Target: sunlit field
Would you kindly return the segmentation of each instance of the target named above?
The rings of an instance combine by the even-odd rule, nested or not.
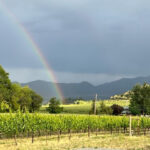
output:
[[[61,105],[61,107],[65,108],[63,109],[63,113],[79,114],[89,114],[90,110],[91,110],[92,102],[93,101],[81,101],[81,103],[79,104],[75,104]],[[129,106],[129,102],[130,104],[129,100],[103,100],[103,102],[107,105],[105,106],[110,106],[114,104],[117,104],[121,106]],[[46,107],[48,107],[48,105],[43,105],[40,111],[42,112],[46,112]],[[97,104],[97,108],[98,110],[101,102],[102,101],[98,101]]]

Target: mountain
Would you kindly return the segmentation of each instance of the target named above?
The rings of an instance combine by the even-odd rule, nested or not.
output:
[[[93,99],[96,93],[98,94],[99,98],[103,99],[107,99],[116,94],[121,94],[131,89],[136,83],[142,84],[145,82],[150,83],[150,76],[146,76],[148,77],[127,78],[124,78],[119,80],[108,83],[102,84],[103,85],[94,86],[91,84],[87,82],[75,83],[58,83],[58,85],[60,88],[65,98],[70,98],[68,97],[75,98],[81,97],[84,99]],[[55,94],[55,93],[52,82],[48,82],[40,80],[36,80],[38,81],[34,81],[27,83],[20,84],[23,86],[27,85],[32,89],[38,93],[42,96],[43,96],[45,104],[51,97],[57,96]]]
[[[143,77],[129,78],[125,78],[115,81],[108,83],[103,84],[96,87],[97,88],[97,92],[99,92],[102,97],[103,98],[107,98],[116,94],[121,94],[126,92],[127,91],[131,90],[135,84],[143,84],[145,82],[150,83],[150,76],[146,76],[148,77]]]

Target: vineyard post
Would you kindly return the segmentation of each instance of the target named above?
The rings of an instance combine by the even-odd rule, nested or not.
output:
[[[60,140],[60,134],[61,132],[62,131],[58,130],[58,143]]]
[[[132,136],[132,130],[131,132],[132,128],[132,119],[130,114],[129,128],[129,136]]]
[[[96,128],[96,137],[98,134],[98,128]]]
[[[32,143],[34,143],[34,131],[32,129]]]
[[[138,118],[138,135],[140,135],[140,118]]]
[[[69,136],[69,140],[71,140],[71,129],[68,130]]]
[[[96,94],[94,102],[94,113],[96,116],[96,106],[97,96],[99,95]]]
[[[46,145],[47,143],[47,133],[48,129],[47,122],[46,124]]]
[[[88,125],[88,137],[90,137],[90,127]]]
[[[16,135],[16,133],[14,136],[15,143],[16,147],[17,145]]]

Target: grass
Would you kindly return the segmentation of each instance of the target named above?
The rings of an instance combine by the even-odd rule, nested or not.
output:
[[[74,104],[62,105],[60,106],[64,108],[63,114],[64,113],[79,114],[89,114],[90,108],[91,110],[92,101],[82,101],[82,103],[80,104]],[[121,106],[129,106],[129,100],[104,100],[104,104],[105,102],[106,106],[110,106],[114,104],[117,104]],[[48,108],[48,105],[43,105],[40,111],[43,112],[45,112],[47,106]],[[97,104],[97,110],[100,105],[100,102],[102,101],[98,101]]]
[[[46,139],[45,137],[41,137],[35,138],[35,141],[32,145],[31,140],[31,138],[23,138],[17,139],[17,141],[18,145],[16,146],[13,139],[10,139],[0,140],[0,149],[3,150],[50,150],[69,150],[79,148],[110,148],[124,150],[149,150],[150,148],[150,137],[148,136],[137,136],[129,137],[129,136],[114,134],[112,135],[108,134],[95,136],[97,135],[93,134],[92,133],[91,137],[87,137],[87,134],[74,134],[70,141],[67,135],[62,135],[60,141],[57,140],[57,136],[49,136],[47,140]]]

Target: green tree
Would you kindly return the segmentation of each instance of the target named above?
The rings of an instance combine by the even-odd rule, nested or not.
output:
[[[138,85],[134,86],[131,92],[131,97],[130,104],[129,108],[132,114],[136,115],[137,114],[141,114],[145,115],[146,114],[150,114],[150,85],[146,83],[145,83],[142,85],[136,84]]]
[[[46,109],[50,112],[48,113],[59,113],[63,111],[63,107],[60,107],[60,103],[59,100],[56,99],[56,97],[54,97],[50,99],[49,103],[49,107]]]
[[[29,109],[30,112],[33,112],[39,110],[40,106],[41,107],[43,100],[43,98],[39,95],[33,91],[31,91],[31,99],[32,99]]]
[[[9,104],[11,104],[11,82],[9,78],[9,74],[6,72],[5,71],[1,65],[0,66],[0,104],[3,102],[5,102]]]
[[[22,87],[18,84],[14,83],[12,84],[11,97],[11,109],[14,111],[18,110],[20,107],[19,100],[21,99],[22,93],[21,95],[22,89]]]
[[[21,109],[24,113],[25,109],[31,110],[29,111],[34,112],[36,110],[38,110],[42,103],[42,98],[41,96],[37,94],[27,86],[23,87],[22,88],[19,84],[13,83],[12,84],[9,78],[9,74],[3,69],[1,65],[0,66],[0,112],[4,112],[9,111],[10,108],[12,110],[10,111],[15,111],[19,109]]]
[[[20,106],[21,111],[25,112],[26,109],[30,109],[29,108],[32,102],[32,100],[31,96],[32,90],[27,86],[23,87],[22,86],[20,93],[18,102]]]
[[[112,113],[112,109],[111,108],[106,106],[104,102],[102,101],[100,104],[100,114],[107,114],[111,115]]]

